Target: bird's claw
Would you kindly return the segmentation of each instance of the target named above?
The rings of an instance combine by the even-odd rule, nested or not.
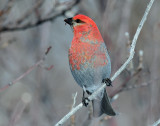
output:
[[[88,95],[89,95],[93,94],[87,90],[86,91]]]
[[[103,78],[102,83],[104,83],[107,85],[105,86],[112,86],[113,88],[112,81],[108,78],[104,79]]]
[[[87,107],[90,101],[87,97],[85,98],[84,96],[82,99],[83,106]]]

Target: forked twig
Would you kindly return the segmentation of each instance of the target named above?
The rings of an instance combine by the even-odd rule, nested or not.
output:
[[[43,63],[47,54],[48,54],[51,49],[51,46],[49,46],[46,52],[45,51],[45,55],[41,58],[43,59],[41,59],[27,70],[27,71],[14,80],[9,83],[2,88],[0,88],[0,92],[5,90],[6,89],[19,81],[27,75],[35,68]],[[50,69],[53,68],[52,66]]]

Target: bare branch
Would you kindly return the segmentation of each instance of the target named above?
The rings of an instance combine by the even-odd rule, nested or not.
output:
[[[33,23],[29,22],[30,23],[25,24],[22,26],[11,26],[13,27],[9,26],[11,27],[7,26],[4,26],[0,27],[0,33],[3,32],[10,32],[14,31],[25,30],[31,28],[36,27],[44,23],[52,21],[59,16],[63,15],[64,13],[71,9],[81,1],[79,0],[72,0],[74,1],[70,2],[71,3],[66,5],[68,6],[64,6],[63,4],[63,8],[60,10],[59,10],[54,14],[50,17],[47,17],[43,19],[37,20],[37,21]]]
[[[155,0],[151,0],[148,5],[143,16],[139,25],[132,41],[130,52],[130,56],[129,57],[126,61],[117,71],[111,78],[111,82],[112,81],[117,77],[118,77],[120,73],[124,70],[133,58],[134,56],[136,43],[141,30],[147,18],[149,12],[151,8],[154,1]],[[81,103],[73,109],[66,115],[57,123],[56,122],[55,126],[59,126],[63,124],[68,118],[81,108],[82,108],[83,104]],[[93,100],[106,86],[106,84],[103,84],[100,88],[95,91],[92,95],[88,97],[91,100]]]
[[[75,94],[72,94],[73,104],[71,106],[71,110],[75,107],[77,95],[77,91]],[[70,118],[71,125],[69,126],[75,126],[75,115],[73,114]]]
[[[135,73],[130,76],[126,78],[125,82],[124,82],[115,90],[110,94],[108,95],[112,98],[113,97],[120,92],[122,92],[122,91],[126,86],[129,81],[134,77],[139,74],[139,72],[142,70],[136,70],[138,71],[134,72]]]
[[[45,54],[46,56],[48,54],[52,47],[50,46],[49,46],[46,51]]]
[[[130,35],[127,31],[125,34],[125,36],[127,40],[126,47],[127,45],[127,59],[129,57],[130,53],[131,44]],[[132,75],[134,73],[134,69],[133,60],[131,60],[127,68],[127,69]]]
[[[27,75],[35,68],[43,63],[47,54],[48,54],[51,48],[51,47],[52,46],[48,47],[47,51],[46,51],[44,56],[41,58],[43,59],[41,59],[27,70],[27,71],[14,80],[9,83],[2,88],[0,88],[0,92],[5,90],[6,89],[10,86],[11,86],[19,81]],[[49,68],[51,69],[54,67]]]
[[[150,126],[158,126],[160,123],[160,119],[158,120],[153,124]]]
[[[143,69],[143,50],[140,50],[139,53],[139,65],[137,69],[139,69],[137,70]]]
[[[77,92],[72,96],[73,100],[72,108],[74,108],[75,104],[76,104]]]
[[[20,101],[17,103],[16,107],[13,112],[11,118],[9,122],[9,125],[7,126],[16,126],[17,123],[20,119],[21,118],[24,111],[28,103],[29,104],[31,102],[32,98],[31,94],[30,94],[27,92],[23,94]]]
[[[120,91],[117,93],[120,93],[124,91],[126,91],[137,88],[149,86],[153,81],[158,80],[160,79],[158,78],[156,78],[149,81],[150,82],[145,82],[141,84],[137,85],[133,85],[125,87]]]
[[[29,10],[24,14],[23,13],[22,17],[21,17],[15,22],[18,24],[20,24],[31,15],[33,11],[34,11],[41,6],[44,1],[43,0],[40,0],[36,1],[36,3],[33,8]]]
[[[1,11],[0,9],[0,21],[1,21],[3,16],[7,13],[9,13],[9,11],[10,11],[14,0],[9,0],[6,5]]]

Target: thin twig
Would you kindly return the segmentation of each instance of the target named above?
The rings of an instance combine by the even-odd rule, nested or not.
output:
[[[6,85],[4,87],[0,88],[0,92],[5,90],[6,89],[10,86],[11,86],[19,81],[27,75],[35,68],[43,63],[47,54],[48,54],[51,49],[51,45],[50,47],[48,47],[47,51],[46,51],[44,56],[41,58],[43,59],[41,59],[36,63],[32,66],[24,73],[17,78]]]
[[[117,93],[120,93],[124,91],[127,91],[133,89],[144,87],[149,86],[153,81],[158,80],[160,79],[158,78],[156,78],[149,81],[150,82],[145,82],[141,84],[134,85],[128,86],[124,88],[120,91]]]
[[[127,59],[129,57],[130,53],[131,44],[130,35],[127,31],[125,34],[125,36],[127,40],[126,47],[127,45]],[[133,60],[131,60],[127,68],[127,69],[132,75],[134,73],[134,69]]]
[[[160,119],[158,120],[153,124],[150,126],[158,126],[160,123]]]
[[[143,69],[143,50],[140,50],[139,53],[139,64],[137,68],[137,70]]]
[[[73,101],[72,108],[73,109],[76,103],[77,93],[77,92],[71,97],[73,97]]]
[[[134,77],[139,74],[141,70],[138,70],[135,72],[130,76],[126,78],[125,82],[124,82],[115,90],[110,94],[109,93],[109,97],[111,97],[111,98],[115,96],[117,94],[123,90],[123,88],[125,88],[128,82]]]
[[[32,14],[35,10],[41,6],[44,1],[42,0],[38,0],[40,1],[36,1],[35,5],[24,14],[23,13],[22,17],[19,18],[16,22],[16,24],[20,24]]]
[[[73,93],[72,96],[73,102],[71,106],[71,110],[75,107],[77,95],[77,91],[74,95]],[[73,114],[70,118],[71,125],[69,126],[75,126],[75,115]]]
[[[154,1],[155,0],[151,0],[148,5],[143,16],[139,25],[132,41],[130,52],[130,56],[129,57],[126,61],[117,71],[111,78],[111,82],[112,81],[117,77],[118,77],[120,73],[124,70],[132,59],[133,59],[135,51],[134,52],[136,44],[136,43],[141,30],[147,18],[149,12]],[[82,108],[83,104],[81,103],[78,105],[67,114],[57,123],[56,122],[55,126],[59,126],[63,124],[68,118],[81,108]],[[103,84],[102,86],[95,91],[92,95],[88,97],[91,100],[93,100],[106,86],[106,84]]]
[[[26,93],[23,94],[20,100],[17,104],[15,109],[14,109],[12,114],[11,117],[10,122],[9,120],[9,125],[7,126],[16,126],[17,123],[20,119],[21,118],[24,111],[28,103],[29,104],[31,102],[32,98],[31,94],[30,94],[26,92]]]
[[[120,91],[116,93],[112,95],[112,96],[110,100],[111,103],[115,101],[115,100],[119,98],[119,94],[125,91],[127,91],[135,89],[149,86],[150,84],[156,80],[159,80],[159,78],[155,78],[153,79],[148,82],[140,83],[142,84],[128,86],[121,88],[121,90],[118,90]],[[110,95],[109,94],[109,96],[110,96]]]
[[[9,0],[6,5],[7,6],[3,6],[5,7],[1,10],[0,11],[0,20],[1,22],[1,18],[6,14],[9,13],[10,9],[11,11],[12,5],[14,0]]]

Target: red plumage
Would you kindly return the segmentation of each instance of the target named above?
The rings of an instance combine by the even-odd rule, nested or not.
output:
[[[111,69],[111,65],[110,58],[107,51],[105,44],[96,24],[95,23],[92,19],[84,15],[78,14],[80,15],[77,15],[72,18],[65,19],[65,22],[69,24],[73,29],[74,35],[69,52],[69,62],[71,71],[74,78],[78,84],[79,85],[83,88],[83,91],[87,91],[91,95],[97,88],[101,86],[101,83],[103,79],[108,78],[110,77]],[[104,90],[98,95],[96,100],[93,100],[93,108],[94,114],[95,116],[99,116],[104,113],[105,113],[112,116],[116,115],[110,104],[106,91]]]

